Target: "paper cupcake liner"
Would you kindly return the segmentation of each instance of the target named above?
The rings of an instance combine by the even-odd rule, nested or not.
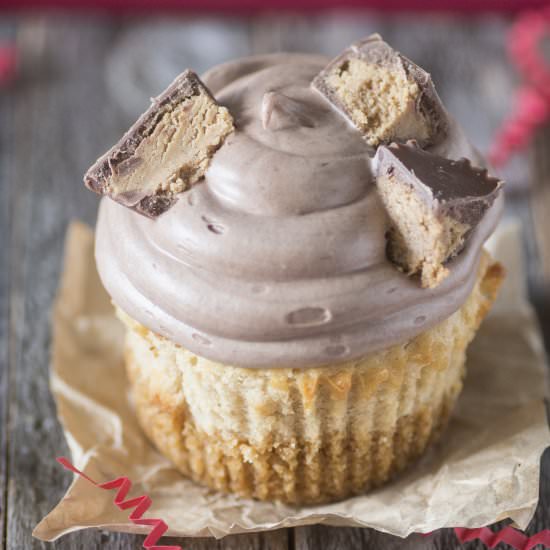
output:
[[[418,403],[419,392],[412,380],[404,380],[401,388],[390,391],[380,388],[375,398],[370,400],[364,423],[352,412],[354,408],[366,409],[361,392],[337,388],[347,395],[331,397],[332,388],[321,388],[326,382],[321,382],[316,392],[315,406],[308,410],[297,406],[286,441],[265,441],[261,446],[238,434],[228,437],[222,429],[209,433],[201,429],[189,414],[187,403],[176,409],[170,407],[158,393],[151,392],[146,381],[139,378],[144,368],[133,352],[127,351],[126,361],[134,387],[138,415],[141,425],[160,450],[169,457],[184,474],[215,489],[265,500],[277,499],[290,503],[315,503],[338,499],[382,484],[420,455],[430,440],[440,433],[446,423],[461,386],[462,360],[458,361],[436,381],[432,380],[434,395],[442,395],[429,404]],[[242,408],[238,414],[248,419],[249,425],[266,423],[256,406],[243,397]],[[408,403],[397,404],[396,393],[404,392],[407,385],[414,412],[400,415],[395,409],[406,407]],[[306,424],[318,424],[318,438],[310,439],[304,437],[302,426]],[[377,429],[373,419],[387,414],[386,430]],[[355,374],[348,379],[350,388],[361,384],[361,374]],[[291,383],[289,390],[303,400],[298,384]],[[417,387],[432,374],[425,369],[426,376],[420,376]]]

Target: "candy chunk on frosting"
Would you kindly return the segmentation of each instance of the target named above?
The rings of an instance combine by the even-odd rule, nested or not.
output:
[[[426,152],[411,143],[379,148],[375,159],[377,167],[377,189],[391,221],[387,250],[389,258],[408,274],[419,275],[422,286],[432,288],[440,284],[450,273],[446,263],[461,251],[472,231],[480,222],[494,201],[502,185],[501,181],[490,176],[486,169],[475,168],[468,159],[452,160]]]
[[[405,142],[409,139],[415,139],[423,146],[429,146],[442,139],[446,131],[446,114],[433,85],[430,75],[384,42],[379,35],[375,34],[355,43],[328,64],[313,80],[312,85],[360,131],[369,145],[374,147],[380,144],[387,144],[393,141]]]
[[[88,170],[84,181],[89,188],[98,193],[107,195],[116,201],[149,217],[155,217],[166,211],[177,200],[177,196],[203,177],[214,153],[234,129],[233,120],[227,109],[219,105],[196,74],[188,70],[178,77],[152,104],[123,137]]]

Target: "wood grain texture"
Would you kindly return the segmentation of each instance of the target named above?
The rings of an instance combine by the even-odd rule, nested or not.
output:
[[[528,257],[530,267],[529,272],[529,289],[532,301],[537,312],[540,325],[545,341],[546,351],[550,356],[550,124],[538,132],[530,156],[531,191],[529,199],[524,201],[524,226],[531,229],[528,236],[532,242],[526,244],[526,248],[529,252]],[[534,517],[527,532],[532,533],[545,529],[550,529],[550,449],[546,449],[541,461],[541,473],[539,497],[539,504]],[[547,412],[550,420],[550,403],[547,402]]]
[[[532,199],[531,204],[535,230],[539,273],[537,282],[539,286],[538,291],[546,293],[550,299],[550,149],[550,126],[539,131],[532,152]]]
[[[65,227],[72,217],[94,224],[97,207],[97,197],[85,190],[80,180],[85,169],[116,140],[129,123],[106,84],[106,63],[124,34],[139,24],[135,21],[119,21],[100,17],[20,19],[17,31],[23,70],[16,87],[0,90],[0,317],[0,518],[3,528],[0,537],[0,547],[12,550],[39,548],[123,550],[140,547],[144,537],[90,530],[73,533],[50,545],[31,539],[31,529],[58,500],[71,477],[55,464],[54,457],[67,452],[48,387],[48,371],[50,338],[49,315],[58,280]],[[270,16],[243,22],[246,33],[241,36],[251,54],[293,49],[333,55],[356,38],[377,30],[433,73],[444,99],[480,148],[486,150],[491,134],[511,102],[508,93],[515,77],[503,54],[503,33],[508,24],[505,20],[424,19],[411,22],[401,17],[391,20],[368,13],[327,17]],[[444,530],[429,537],[411,536],[406,541],[370,530],[315,526],[260,534],[231,536],[219,541],[208,539],[169,540],[191,550],[235,549],[258,550],[376,549],[417,550],[461,548],[451,530]],[[524,195],[514,199],[514,208],[521,214],[526,230],[532,284],[546,334],[550,342],[550,324],[544,318],[547,303],[541,298],[550,283],[536,274],[550,273],[542,248],[550,246],[550,199],[537,200],[534,209]],[[532,160],[533,180],[545,183],[537,197],[548,197],[550,170],[547,153],[550,142],[550,131],[541,133]],[[540,504],[529,531],[550,528],[550,451],[544,454]],[[478,550],[483,546],[474,541],[463,548]]]
[[[538,132],[531,154],[531,196],[525,208],[525,217],[530,216],[532,232],[530,236],[532,241],[527,245],[531,247],[529,275],[531,296],[536,308],[545,338],[546,349],[550,351],[550,125]]]
[[[13,231],[11,265],[11,306],[10,318],[14,350],[10,357],[9,442],[9,480],[6,548],[11,549],[43,548],[44,544],[30,537],[33,527],[61,495],[69,480],[54,462],[56,455],[67,452],[61,429],[56,419],[54,405],[48,390],[49,338],[49,315],[59,273],[64,231],[70,215],[91,220],[96,206],[79,189],[79,175],[86,161],[79,153],[86,142],[93,149],[94,143],[81,133],[100,106],[90,95],[84,108],[80,104],[85,87],[100,78],[100,68],[89,54],[106,45],[111,25],[92,25],[76,29],[63,22],[48,24],[41,20],[22,22],[17,30],[22,60],[22,74],[13,93],[14,110],[15,151],[11,173]],[[67,548],[99,548],[101,532],[89,531],[69,536],[62,544]],[[81,71],[81,78],[74,78],[74,71]]]
[[[10,297],[10,247],[12,235],[10,230],[11,222],[10,207],[13,188],[10,184],[11,176],[11,166],[10,159],[14,157],[13,144],[13,98],[11,94],[0,94],[0,243],[0,548],[4,548],[6,535],[7,503],[7,454],[8,442],[7,433],[9,421],[8,411],[9,377],[8,367],[10,351],[10,330],[9,319]],[[13,37],[15,26],[11,20],[0,22],[0,36],[9,39]]]

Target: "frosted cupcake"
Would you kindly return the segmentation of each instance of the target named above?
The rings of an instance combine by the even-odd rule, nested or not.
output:
[[[127,330],[125,360],[140,423],[150,439],[185,475],[212,488],[254,498],[300,504],[331,501],[364,492],[384,483],[413,462],[442,433],[462,386],[466,350],[495,296],[503,274],[482,247],[497,222],[501,204],[500,182],[488,176],[479,157],[441,105],[428,75],[375,36],[354,45],[331,63],[319,56],[283,54],[242,59],[213,68],[201,79],[187,70],[162,94],[128,132],[86,175],[87,186],[109,197],[102,201],[97,228],[96,256],[100,275]]]

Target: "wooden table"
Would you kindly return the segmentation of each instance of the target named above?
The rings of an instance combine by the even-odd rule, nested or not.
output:
[[[117,79],[124,83],[125,56],[140,56],[140,35],[153,42],[163,60],[170,58],[170,49],[156,41],[165,31],[186,38],[190,23],[189,19],[151,21],[90,16],[49,18],[34,15],[20,18],[0,17],[0,39],[16,39],[20,56],[20,75],[15,83],[0,90],[0,511],[2,548],[17,550],[49,547],[31,537],[31,530],[61,497],[71,478],[53,460],[67,451],[48,386],[50,331],[50,309],[58,281],[64,234],[68,221],[75,218],[94,224],[98,200],[81,185],[81,175],[94,159],[110,145],[134,116],[136,97],[121,104]],[[260,53],[284,49],[335,53],[352,40],[375,30],[432,72],[443,99],[481,149],[486,150],[494,130],[510,105],[515,76],[504,55],[504,33],[510,22],[496,17],[474,20],[446,17],[431,19],[389,19],[358,13],[319,17],[265,16],[256,20],[234,19],[202,22],[206,29],[230,28],[231,49],[211,43],[208,60],[241,52]],[[548,298],[550,283],[550,133],[542,132],[527,158],[512,165],[506,174],[510,182],[509,209],[522,218],[530,288],[548,343],[550,338]],[[220,541],[193,538],[177,542],[187,549],[282,549],[429,548],[459,548],[451,531],[444,531],[427,538],[414,536],[404,541],[363,529],[308,527],[268,533],[227,537]],[[51,546],[60,549],[94,548],[119,549],[140,548],[143,537],[89,530],[68,535]],[[529,531],[550,528],[550,452],[543,459],[540,504]],[[152,94],[159,92],[166,83],[149,76]],[[195,51],[192,65],[200,71],[207,60]],[[172,59],[174,71],[184,69],[189,60]],[[466,548],[482,548],[479,543],[469,543]]]

